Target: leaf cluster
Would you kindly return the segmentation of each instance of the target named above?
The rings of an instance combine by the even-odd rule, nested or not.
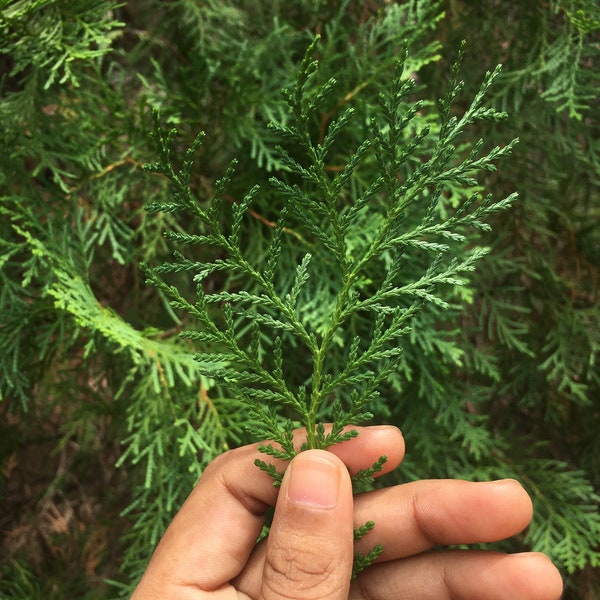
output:
[[[437,208],[448,185],[474,185],[477,172],[495,169],[495,161],[509,154],[514,144],[484,152],[480,141],[467,153],[459,154],[455,143],[466,127],[482,119],[501,120],[505,115],[483,107],[484,96],[500,69],[488,74],[470,106],[462,116],[450,116],[451,104],[462,86],[454,70],[447,95],[440,101],[440,122],[434,142],[428,143],[419,167],[404,181],[397,177],[404,163],[421,151],[432,130],[427,126],[406,137],[406,133],[423,104],[407,101],[414,88],[414,81],[404,73],[404,58],[396,67],[391,84],[378,96],[378,109],[370,124],[370,135],[347,158],[344,168],[332,178],[326,167],[330,152],[355,112],[349,107],[332,120],[323,139],[314,143],[309,124],[336,87],[334,78],[307,95],[308,82],[317,73],[316,40],[308,49],[293,88],[282,92],[291,114],[285,125],[275,123],[270,126],[286,143],[301,150],[303,163],[281,145],[278,151],[287,175],[270,179],[271,188],[282,198],[281,209],[261,266],[245,255],[240,236],[243,221],[261,188],[254,186],[239,201],[225,207],[224,195],[233,175],[233,165],[215,185],[215,194],[205,203],[194,196],[189,184],[195,154],[204,136],[198,136],[184,157],[181,169],[175,170],[170,156],[175,130],[165,135],[157,125],[154,132],[161,160],[147,169],[169,178],[173,191],[169,201],[151,203],[145,208],[150,212],[181,212],[202,223],[202,234],[167,233],[167,237],[183,245],[208,245],[219,255],[210,262],[190,260],[178,251],[173,260],[148,270],[149,280],[171,299],[171,305],[192,315],[199,325],[182,336],[207,344],[212,350],[195,354],[201,374],[225,382],[249,405],[257,435],[279,445],[262,448],[274,457],[289,459],[295,454],[291,431],[299,424],[307,429],[306,448],[324,448],[348,439],[347,427],[370,418],[364,407],[379,394],[379,386],[389,373],[393,359],[402,351],[400,340],[410,329],[411,318],[427,303],[447,306],[435,293],[441,285],[459,285],[485,252],[479,248],[463,259],[444,260],[454,243],[465,243],[468,228],[486,230],[485,216],[509,206],[514,194],[498,202],[472,195],[447,219],[441,219]],[[317,332],[303,314],[302,303],[310,289],[312,253],[300,254],[290,289],[278,289],[282,241],[292,215],[303,226],[299,233],[318,247],[319,260],[332,262],[336,288],[324,332]],[[345,365],[338,373],[329,366],[328,356],[336,334],[346,331],[355,314],[370,313],[373,324],[369,338],[349,338]],[[429,264],[417,281],[403,282],[401,277],[407,249],[416,249],[431,257]],[[348,240],[358,236],[359,218],[370,211],[379,211],[380,223],[356,254],[350,256]],[[293,349],[296,358],[313,364],[309,381],[294,386],[283,362]],[[348,198],[348,183],[369,159],[377,165],[377,174],[357,197]],[[210,277],[223,272],[246,279],[250,287],[212,293],[206,291]],[[369,296],[361,296],[358,283],[383,256],[388,259],[386,274]],[[164,280],[164,274],[188,271],[196,283],[196,296],[192,302]],[[317,421],[328,415],[334,427],[328,433]],[[410,228],[405,225],[408,215],[419,218]],[[285,409],[293,412],[281,424],[280,418]]]

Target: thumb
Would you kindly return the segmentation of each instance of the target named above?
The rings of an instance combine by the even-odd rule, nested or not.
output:
[[[266,557],[262,582],[261,600],[347,600],[353,559],[353,503],[351,482],[347,469],[342,461],[331,453],[323,450],[310,450],[301,453],[292,460],[283,479],[267,544]]]

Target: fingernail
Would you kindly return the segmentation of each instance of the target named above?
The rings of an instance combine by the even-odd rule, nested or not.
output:
[[[505,487],[514,487],[515,484],[520,486],[520,483],[516,479],[510,478],[503,478],[505,479],[494,480],[487,482],[489,484],[499,489]]]
[[[507,478],[506,479],[494,480],[487,482],[485,482],[487,486],[495,491],[503,494],[508,492],[511,493],[517,489],[522,487],[520,483],[516,479]]]
[[[325,452],[308,451],[301,453],[294,458],[289,468],[289,481],[287,491],[287,499],[292,503],[304,506],[328,510],[334,508],[338,502],[340,486],[340,470],[334,458]]]

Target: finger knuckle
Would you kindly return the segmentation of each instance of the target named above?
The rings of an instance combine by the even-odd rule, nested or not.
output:
[[[337,589],[334,575],[336,562],[334,557],[309,547],[300,551],[287,548],[273,548],[263,574],[263,588],[265,600],[307,600],[314,599],[324,600],[336,597]]]

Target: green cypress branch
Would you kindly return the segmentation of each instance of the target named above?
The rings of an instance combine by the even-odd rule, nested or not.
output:
[[[273,126],[273,130],[300,143],[308,162],[306,167],[280,147],[280,161],[308,185],[307,189],[273,176],[270,183],[286,202],[273,234],[264,271],[247,261],[239,238],[245,215],[261,191],[254,185],[239,203],[233,202],[228,233],[222,227],[223,195],[233,176],[233,164],[215,187],[215,194],[206,207],[193,197],[189,184],[193,158],[204,136],[198,135],[178,171],[172,166],[171,151],[175,132],[162,133],[155,114],[155,140],[159,147],[160,162],[148,168],[167,177],[173,185],[173,200],[149,205],[149,211],[182,211],[197,217],[205,228],[204,234],[169,233],[171,240],[190,246],[200,244],[220,248],[228,257],[206,263],[175,254],[176,261],[149,270],[149,281],[160,288],[178,308],[185,308],[198,319],[203,331],[184,333],[186,337],[222,344],[227,352],[197,357],[205,375],[225,378],[232,385],[249,384],[261,386],[264,391],[237,391],[257,402],[259,397],[279,398],[285,405],[295,409],[307,431],[309,448],[323,445],[316,418],[326,407],[327,398],[343,387],[368,386],[356,396],[359,407],[335,413],[345,426],[356,422],[364,404],[376,391],[368,382],[379,382],[386,369],[380,365],[401,352],[397,341],[409,331],[410,320],[429,302],[446,308],[448,304],[436,294],[441,285],[464,285],[462,274],[472,271],[485,250],[475,250],[463,260],[455,259],[446,264],[441,257],[451,251],[453,243],[465,241],[464,229],[487,229],[481,218],[511,205],[514,195],[496,203],[489,196],[482,203],[473,195],[446,221],[436,219],[434,208],[444,188],[450,182],[473,186],[476,173],[495,168],[494,162],[510,153],[513,144],[481,154],[482,142],[476,143],[467,156],[453,165],[457,151],[453,143],[468,125],[483,119],[500,119],[505,115],[482,107],[483,100],[500,69],[487,74],[477,94],[461,118],[449,116],[450,107],[463,85],[457,80],[458,62],[453,71],[447,95],[440,103],[440,130],[431,155],[402,182],[397,175],[410,156],[416,154],[432,132],[428,125],[406,140],[406,130],[423,106],[419,101],[405,107],[404,101],[414,88],[414,81],[404,78],[405,55],[398,64],[387,94],[380,94],[378,104],[383,124],[372,118],[371,135],[350,154],[345,170],[332,179],[324,168],[327,156],[354,116],[349,108],[331,123],[321,144],[312,142],[309,121],[336,86],[330,79],[311,96],[306,91],[319,66],[314,58],[316,39],[305,54],[294,89],[283,91],[292,118],[286,126]],[[276,289],[283,234],[290,209],[320,246],[319,255],[329,255],[338,272],[339,285],[328,324],[319,337],[302,317],[302,305],[310,288],[313,255],[306,252],[299,262],[290,289],[281,295]],[[346,365],[337,373],[330,373],[327,361],[332,342],[356,314],[364,311],[388,315],[392,321],[378,318],[368,348],[353,342]],[[300,400],[284,373],[281,356],[284,333],[299,339],[311,356],[313,366],[307,398]],[[348,257],[348,240],[360,216],[379,198],[384,200],[383,220],[362,251],[352,259]],[[353,204],[339,204],[346,185],[371,154],[375,157],[380,173]],[[405,247],[409,246],[435,255],[419,281],[396,283]],[[392,251],[395,257],[380,288],[364,299],[356,294],[356,284],[372,263]],[[203,283],[218,272],[241,274],[260,291],[253,294],[244,289],[205,294]],[[193,303],[184,299],[175,287],[162,282],[160,275],[182,271],[194,271],[198,297]],[[403,227],[407,211],[414,210],[427,190],[435,190],[422,220],[409,229]],[[241,347],[235,317],[252,325],[255,333],[248,348]],[[271,370],[258,360],[264,342],[276,349],[277,367]],[[222,304],[224,328],[217,324],[207,307]],[[410,297],[418,299],[408,307],[398,301]],[[259,331],[275,334],[261,342]]]
[[[153,269],[147,268],[148,281],[159,288],[177,308],[183,308],[198,321],[198,329],[183,333],[184,337],[215,346],[195,355],[200,372],[229,386],[249,406],[254,433],[267,442],[258,450],[278,459],[290,460],[297,452],[292,443],[292,429],[303,426],[307,437],[300,449],[323,448],[352,438],[357,433],[350,428],[372,417],[367,405],[379,397],[381,383],[394,372],[392,361],[403,351],[401,342],[416,315],[429,306],[450,308],[439,292],[445,286],[460,287],[486,250],[478,247],[460,258],[452,255],[455,244],[464,244],[469,230],[487,229],[482,219],[511,205],[514,195],[497,202],[471,195],[454,212],[443,220],[436,209],[448,185],[475,186],[477,173],[495,168],[495,161],[510,154],[514,143],[483,152],[483,141],[476,142],[466,154],[454,145],[467,126],[481,120],[500,120],[506,115],[483,107],[484,98],[500,69],[487,74],[473,100],[460,119],[449,112],[462,86],[455,65],[446,97],[440,103],[440,124],[435,135],[431,126],[412,127],[424,104],[407,100],[416,88],[412,79],[405,76],[406,53],[398,63],[388,89],[380,94],[370,122],[370,136],[348,153],[344,170],[333,178],[327,170],[329,154],[340,151],[339,144],[355,116],[350,107],[330,122],[322,140],[314,141],[311,126],[319,110],[337,88],[332,78],[316,88],[311,84],[318,74],[318,62],[313,58],[318,42],[316,38],[303,57],[294,88],[282,91],[290,113],[286,125],[273,125],[271,131],[296,144],[294,150],[278,146],[279,162],[286,170],[269,181],[282,206],[262,266],[246,256],[242,235],[244,220],[254,202],[264,193],[256,184],[227,210],[223,198],[234,177],[234,162],[216,186],[212,199],[200,202],[190,188],[193,158],[204,136],[198,135],[178,171],[172,161],[173,132],[162,133],[156,114],[154,138],[159,147],[159,162],[148,169],[169,179],[173,190],[171,201],[149,204],[149,211],[177,211],[199,219],[201,234],[169,233],[169,239],[189,248],[200,245],[217,249],[224,257],[201,261],[176,252],[173,260]],[[314,280],[324,263],[330,265],[333,290],[329,312],[319,332],[306,316],[319,282]],[[282,258],[288,224],[294,216],[304,239],[312,240],[311,252],[295,253],[296,266],[285,290],[279,285],[287,266]],[[346,363],[336,367],[330,362],[336,345],[349,336],[354,319],[363,314],[375,316],[369,339],[349,337]],[[164,283],[163,274],[193,272],[198,294],[193,302],[184,298],[175,286]],[[422,275],[413,281],[402,280],[402,266],[409,248],[428,256]],[[387,259],[386,276],[366,295],[361,292],[361,282],[367,277],[371,265]],[[348,201],[348,188],[370,162],[378,170],[356,199]],[[244,279],[246,284],[208,293],[204,288],[218,273]],[[360,489],[368,488],[386,460],[383,456],[372,466],[352,478]],[[299,381],[283,358],[294,355],[310,373],[304,381]],[[371,563],[382,550],[377,546],[369,554],[356,556],[356,573]],[[258,459],[255,464],[281,484],[282,473],[272,464]],[[359,234],[363,217],[377,213],[379,223],[364,236]],[[349,254],[351,240],[362,238],[361,248]],[[327,434],[322,419],[333,421],[332,430]]]

